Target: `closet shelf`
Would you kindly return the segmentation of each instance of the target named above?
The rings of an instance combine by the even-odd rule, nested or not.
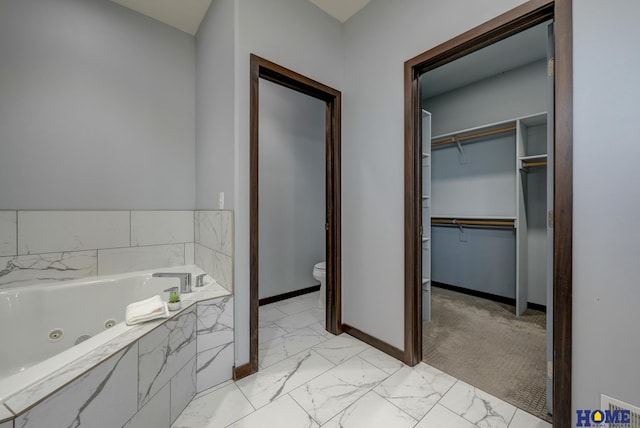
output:
[[[432,140],[432,147],[437,146],[451,144],[486,136],[500,134],[512,131],[515,131],[517,127],[514,124],[509,126],[477,132],[469,134],[457,135],[444,139],[435,141]]]
[[[432,214],[432,218],[450,218],[462,220],[515,220],[518,218],[515,216],[493,216],[489,215],[485,216],[473,215],[453,215],[449,213],[443,214]]]
[[[433,225],[442,225],[465,226],[480,226],[503,227],[508,227],[515,228],[515,224],[516,224],[514,219],[476,219],[446,218],[439,217],[441,218],[432,217],[431,221]]]
[[[540,155],[536,155],[524,156],[520,157],[519,160],[524,161],[542,160],[546,160],[548,156],[546,155],[548,154],[538,154]]]

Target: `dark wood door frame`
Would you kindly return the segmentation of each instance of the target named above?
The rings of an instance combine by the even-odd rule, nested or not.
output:
[[[554,19],[555,64],[554,73],[555,83],[554,218],[553,357],[553,409],[554,427],[570,427],[572,422],[571,406],[572,274],[573,131],[572,48],[572,0],[532,0],[405,62],[404,76],[405,84],[405,341],[404,361],[409,365],[415,365],[422,360],[422,297],[420,271],[421,240],[419,234],[421,223],[421,121],[420,76],[428,71],[550,19]]]
[[[342,334],[341,309],[341,92],[281,66],[252,54],[250,60],[250,357],[249,370],[238,370],[244,376],[258,371],[258,353],[259,259],[259,182],[258,174],[259,158],[259,79],[264,79],[326,102],[325,128],[326,132],[326,219],[327,223],[326,240],[326,288],[327,298],[326,329],[333,334]]]

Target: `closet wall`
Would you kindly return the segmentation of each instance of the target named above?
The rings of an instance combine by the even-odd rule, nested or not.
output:
[[[432,128],[432,135],[437,135],[487,124],[502,121],[509,118],[520,117],[541,112],[546,110],[547,66],[545,57],[539,60],[457,89],[423,100],[423,107],[433,115]]]
[[[515,218],[517,214],[519,177],[516,173],[516,130],[465,142],[462,155],[455,143],[432,149],[432,217],[458,217],[462,216]],[[432,136],[438,135],[539,113],[547,109],[547,89],[546,58],[431,98],[423,100],[423,107],[432,114]],[[512,299],[516,298],[516,228],[437,227],[432,227],[432,256],[431,265],[433,281],[466,288]],[[546,305],[545,276],[546,257],[545,248],[546,231],[544,221],[546,211],[545,188],[545,168],[538,168],[526,174],[526,208],[528,215],[536,218],[528,226],[532,228],[531,239],[527,239],[526,264],[537,267],[523,271],[529,284],[528,299],[530,303]],[[545,140],[545,125],[537,127],[529,127],[526,132]]]

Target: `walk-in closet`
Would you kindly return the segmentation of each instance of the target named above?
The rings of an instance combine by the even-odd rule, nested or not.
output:
[[[434,366],[529,412],[549,420],[547,401],[551,403],[549,370],[551,358],[552,258],[553,149],[553,89],[549,72],[553,60],[552,25],[544,23],[426,73],[421,78],[422,102],[422,220],[423,361]]]

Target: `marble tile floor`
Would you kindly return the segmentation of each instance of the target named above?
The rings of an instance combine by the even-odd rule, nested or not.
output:
[[[198,394],[173,424],[172,428],[320,428],[412,428],[551,428],[549,424],[505,402],[423,363],[411,368],[349,335],[334,336],[324,331],[324,312],[316,308],[318,294],[314,293],[260,307],[260,372],[236,382],[230,381]]]

